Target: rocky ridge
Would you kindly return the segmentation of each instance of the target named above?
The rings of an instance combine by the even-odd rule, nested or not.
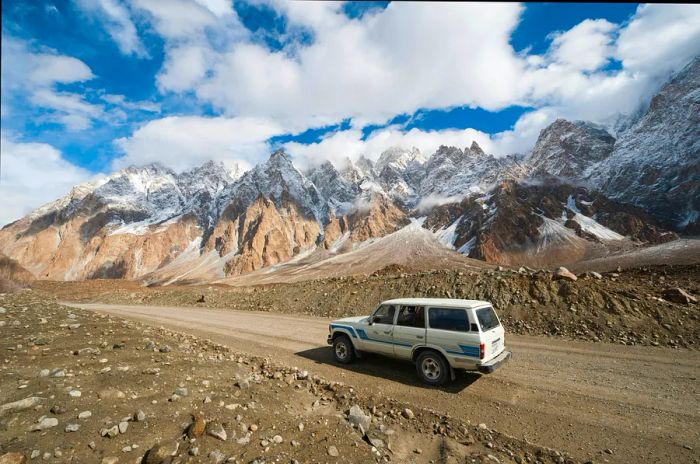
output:
[[[329,161],[302,173],[285,153],[278,151],[244,175],[213,162],[179,175],[160,165],[126,169],[106,178],[76,187],[69,195],[0,230],[0,250],[38,277],[61,280],[100,278],[142,278],[156,271],[173,270],[167,281],[185,278],[182,267],[206,269],[205,280],[244,273],[298,259],[322,249],[334,254],[352,249],[360,243],[390,234],[414,219],[426,217],[424,224],[445,245],[474,258],[500,264],[558,265],[674,239],[673,230],[692,234],[697,228],[700,192],[698,103],[700,60],[695,60],[660,91],[642,116],[621,127],[615,138],[602,128],[587,122],[558,120],[543,130],[532,152],[526,156],[495,157],[484,152],[475,142],[463,149],[443,146],[428,158],[415,149],[389,148],[375,162],[362,158],[335,166]]]

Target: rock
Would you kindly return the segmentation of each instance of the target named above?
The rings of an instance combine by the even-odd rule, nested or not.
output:
[[[162,464],[169,462],[169,458],[176,455],[179,448],[179,443],[174,440],[168,440],[157,444],[150,449],[147,453],[144,462],[146,464]]]
[[[241,389],[247,389],[250,387],[250,383],[248,379],[241,379],[235,383],[235,387],[236,386]]]
[[[411,409],[405,408],[404,408],[402,412],[402,416],[407,419],[413,419],[415,416]]]
[[[369,431],[371,423],[371,416],[365,414],[363,410],[357,405],[355,405],[350,408],[348,415],[348,421],[353,425],[359,428],[363,434]]]
[[[110,400],[121,399],[125,398],[125,394],[121,391],[114,388],[108,388],[98,392],[98,398],[102,400]]]
[[[179,396],[181,397],[185,397],[188,396],[188,392],[187,388],[177,388],[174,393]]]
[[[327,451],[329,455],[333,457],[337,457],[339,456],[339,452],[337,448],[335,446],[331,445],[332,446],[329,446]]]
[[[91,411],[83,411],[78,414],[78,419],[86,419],[91,417],[92,415]]]
[[[281,444],[284,441],[282,436],[280,435],[275,435],[272,439],[273,442],[277,444]]]
[[[188,427],[188,436],[191,438],[197,438],[202,436],[205,430],[206,426],[206,422],[203,417],[204,416],[198,415],[194,415],[192,424]]]
[[[125,421],[121,421],[118,426],[119,432],[123,434],[127,431],[129,423]]]
[[[226,456],[220,451],[218,450],[214,450],[209,453],[209,458],[212,459],[215,464],[219,464],[223,463],[226,458]]]
[[[666,300],[676,303],[681,304],[686,304],[697,303],[698,299],[691,295],[684,290],[676,287],[677,288],[669,288],[664,291],[663,296]]]
[[[58,404],[51,407],[50,411],[52,414],[59,415],[64,414],[66,411],[66,409],[63,405],[59,404]]]
[[[65,429],[65,432],[75,432],[79,431],[80,427],[80,424],[70,423],[72,424],[68,424]]]
[[[214,437],[223,441],[227,441],[227,434],[225,430],[222,425],[216,422],[211,422],[206,425],[206,431],[207,435]]]
[[[50,371],[49,377],[54,378],[61,378],[66,376],[66,372],[65,369],[55,368]]]
[[[24,454],[15,452],[10,452],[0,456],[0,464],[23,464],[27,462],[27,460]]]
[[[138,410],[134,415],[134,417],[137,422],[141,422],[145,420],[146,419],[146,415],[142,410]]]
[[[37,397],[29,397],[24,399],[9,403],[4,404],[0,406],[0,417],[7,413],[16,412],[32,408],[36,406],[41,404],[43,398]]]
[[[100,434],[103,437],[107,437],[112,438],[116,437],[119,433],[119,429],[118,425],[115,425],[109,428],[105,428],[101,429]]]
[[[101,464],[117,464],[119,461],[120,460],[116,457],[106,457],[101,460]]]
[[[43,418],[39,423],[32,426],[31,431],[40,431],[57,426],[59,422],[58,419],[54,418]]]
[[[562,266],[562,267],[557,268],[553,276],[554,281],[555,280],[563,280],[576,281],[578,278],[566,268]]]
[[[77,398],[81,397],[82,394],[80,390],[74,389],[73,389],[68,392],[69,396],[73,398]]]
[[[171,347],[168,345],[164,345],[158,349],[162,353],[167,353],[172,351]]]
[[[48,369],[42,369],[39,373],[39,377],[48,377],[50,373],[50,370]]]

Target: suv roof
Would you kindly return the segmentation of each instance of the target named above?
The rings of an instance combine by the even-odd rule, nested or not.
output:
[[[481,300],[452,299],[442,298],[401,298],[399,299],[394,299],[383,301],[382,304],[414,305],[435,306],[467,308],[474,308],[491,305],[489,302]]]

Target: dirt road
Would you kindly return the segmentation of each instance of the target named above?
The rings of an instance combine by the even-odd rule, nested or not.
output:
[[[374,356],[344,367],[332,364],[330,350],[325,343],[328,330],[328,319],[267,313],[213,309],[93,304],[71,304],[76,307],[104,312],[205,337],[243,352],[270,357],[352,385],[361,393],[388,396],[474,423],[484,423],[491,428],[534,443],[567,452],[578,459],[599,462],[700,462],[700,353],[693,351],[574,342],[535,337],[507,336],[507,344],[515,352],[512,361],[492,375],[461,374],[453,384],[440,390],[426,388],[417,382],[412,365]]]

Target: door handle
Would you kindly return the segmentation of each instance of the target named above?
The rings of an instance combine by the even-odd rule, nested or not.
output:
[[[384,334],[391,334],[392,331],[390,330],[388,331],[384,331]]]
[[[421,339],[422,339],[425,337],[421,335],[417,335],[416,338]]]

